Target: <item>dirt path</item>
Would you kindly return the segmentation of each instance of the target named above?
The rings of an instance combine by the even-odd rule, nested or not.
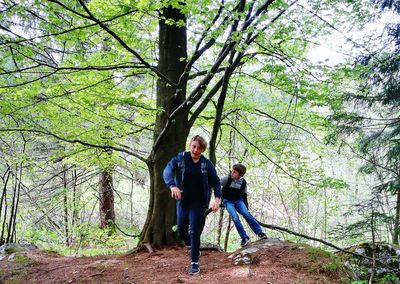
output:
[[[245,254],[254,263],[250,264],[236,265],[232,262],[232,254],[215,251],[203,251],[200,261],[201,269],[200,275],[194,276],[188,275],[187,269],[189,258],[185,249],[180,247],[170,247],[158,250],[150,254],[145,251],[127,255],[113,255],[90,257],[64,257],[49,253],[36,250],[19,253],[20,257],[13,261],[4,260],[0,262],[0,283],[7,283],[11,282],[16,283],[208,283],[231,283],[261,283],[265,284],[302,283],[339,283],[339,277],[337,273],[326,269],[329,260],[319,257],[313,260],[304,247],[284,242],[272,243],[268,239],[252,243],[246,250],[252,252]],[[22,264],[24,258],[29,261]]]

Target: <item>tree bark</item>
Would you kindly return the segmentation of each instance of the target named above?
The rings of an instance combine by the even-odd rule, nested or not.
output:
[[[400,214],[400,188],[397,192],[396,209],[396,213],[394,223],[393,244],[399,244],[399,240]]]
[[[222,231],[223,225],[224,209],[222,208],[220,208],[220,212],[219,216],[217,232],[217,244],[220,245],[221,243]]]
[[[108,227],[113,227],[115,223],[114,199],[113,184],[112,173],[112,169],[108,168],[101,172],[99,181],[100,197],[99,204],[100,202],[100,228],[104,229]]]
[[[77,180],[78,180],[76,167],[74,166],[72,173],[73,191],[72,203],[73,206],[72,221],[71,227],[73,228],[78,218],[78,214],[77,195]]]
[[[372,245],[372,264],[370,277],[368,283],[370,284],[374,283],[374,278],[376,271],[376,248],[375,229],[375,211],[372,207],[370,223],[371,227],[372,242],[371,247]]]
[[[7,208],[7,201],[6,197],[7,189],[8,182],[11,175],[10,166],[8,166],[5,174],[3,175],[7,177],[6,178],[2,178],[3,186],[3,188],[0,200],[0,221],[3,219],[1,231],[0,238],[0,245],[3,245],[5,242],[4,235],[6,230],[6,226]],[[3,203],[4,205],[4,218],[2,217]]]
[[[163,171],[168,161],[179,152],[184,151],[187,137],[189,132],[188,119],[188,111],[184,109],[179,111],[171,120],[171,115],[182,103],[185,99],[186,95],[186,82],[180,79],[185,69],[187,54],[187,43],[186,26],[179,26],[169,24],[165,21],[169,21],[186,23],[186,19],[185,15],[181,13],[180,9],[169,6],[161,9],[160,13],[159,30],[159,50],[158,71],[163,74],[172,82],[177,85],[173,86],[160,77],[157,82],[157,107],[163,110],[157,115],[154,133],[154,146],[148,160],[148,165],[150,176],[150,199],[146,222],[142,231],[142,235],[140,243],[148,243],[154,246],[173,244],[178,242],[177,236],[174,232],[173,228],[176,223],[176,209],[175,202],[170,195],[170,191],[166,186],[162,177]]]
[[[227,250],[229,239],[230,232],[231,228],[231,225],[232,219],[230,215],[228,215],[228,224],[226,230],[225,238],[224,243],[224,251],[228,251]]]
[[[13,242],[16,238],[15,234],[16,222],[16,218],[18,209],[20,192],[21,182],[19,178],[18,177],[18,173],[20,178],[22,177],[22,164],[20,164],[15,166],[15,175],[13,179],[14,180],[13,185],[13,194],[11,206],[10,210],[10,214],[8,226],[7,235],[5,242],[5,243],[9,243]]]
[[[70,246],[69,224],[69,220],[68,201],[68,190],[67,185],[68,187],[67,174],[68,170],[66,166],[67,165],[63,165],[63,174],[62,172],[63,188],[64,192],[63,193],[64,216],[64,222],[65,238],[65,242],[66,246]]]

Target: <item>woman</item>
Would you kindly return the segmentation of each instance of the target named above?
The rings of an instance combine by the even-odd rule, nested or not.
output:
[[[221,200],[221,190],[220,181],[213,164],[201,154],[207,149],[207,142],[202,136],[196,135],[190,140],[190,151],[181,153],[172,158],[164,169],[163,176],[165,182],[171,191],[171,197],[177,200],[177,218],[178,232],[180,237],[190,249],[191,259],[191,264],[189,268],[189,274],[198,274],[200,271],[199,261],[200,251],[200,225],[202,217],[209,204],[211,195],[211,188],[214,188],[214,192],[215,200],[212,206],[212,211],[216,212],[219,208]]]

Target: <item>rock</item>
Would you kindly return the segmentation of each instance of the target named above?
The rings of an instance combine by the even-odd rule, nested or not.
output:
[[[240,265],[251,264],[257,262],[258,262],[258,258],[251,254],[237,254],[234,258],[233,256],[233,260],[232,260],[235,265]]]
[[[37,246],[30,244],[22,244],[8,243],[1,246],[0,247],[0,261],[7,257],[7,256],[16,252],[20,252],[28,250],[33,250],[38,249]]]
[[[15,259],[16,255],[16,253],[13,253],[9,255],[8,260],[9,261],[13,261]]]
[[[283,242],[280,240],[276,238],[269,238],[267,239],[263,239],[256,242],[262,245],[262,247],[266,247],[273,246],[278,244],[282,244]]]
[[[396,270],[400,270],[400,247],[395,245],[383,243],[375,243],[375,251],[376,259],[378,260],[377,265],[376,274],[382,274],[387,273],[393,271],[389,268],[392,268]],[[372,262],[370,259],[359,257],[347,257],[347,263],[349,267],[355,267],[357,268],[355,272],[358,277],[362,277],[363,274],[371,272]],[[351,247],[346,249],[362,256],[366,256],[372,258],[372,243],[362,243]],[[389,267],[384,267],[378,263],[382,263]]]
[[[266,239],[263,239],[252,242],[249,245],[242,248],[236,251],[227,257],[232,259],[232,261],[235,265],[250,264],[258,262],[259,260],[256,255],[257,252],[261,249],[270,247],[275,245],[282,244],[282,241],[278,239],[274,238],[270,238]]]
[[[256,252],[259,251],[259,248],[250,246],[251,247],[247,247],[241,250],[241,253],[244,254],[251,254]]]
[[[259,248],[252,246],[248,246],[246,247],[241,249],[228,256],[228,258],[232,258],[232,262],[236,265],[239,265],[250,264],[258,262],[258,258],[256,256],[256,252],[258,252]]]
[[[222,252],[224,251],[222,247],[217,244],[209,243],[201,243],[200,246],[200,250],[212,250]]]

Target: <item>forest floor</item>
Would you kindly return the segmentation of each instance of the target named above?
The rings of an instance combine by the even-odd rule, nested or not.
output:
[[[151,253],[144,249],[121,255],[107,255],[88,257],[67,257],[36,249],[19,252],[11,259],[6,258],[0,261],[0,283],[209,283],[232,283],[261,283],[265,284],[302,283],[350,283],[332,260],[332,256],[320,250],[287,242],[271,241],[277,239],[266,239],[257,241],[242,249],[232,253],[221,252],[214,250],[203,250],[200,259],[201,271],[199,275],[192,276],[188,274],[189,257],[184,247],[169,247],[158,249]],[[252,264],[235,264],[232,259],[234,255],[245,256],[251,260]]]

